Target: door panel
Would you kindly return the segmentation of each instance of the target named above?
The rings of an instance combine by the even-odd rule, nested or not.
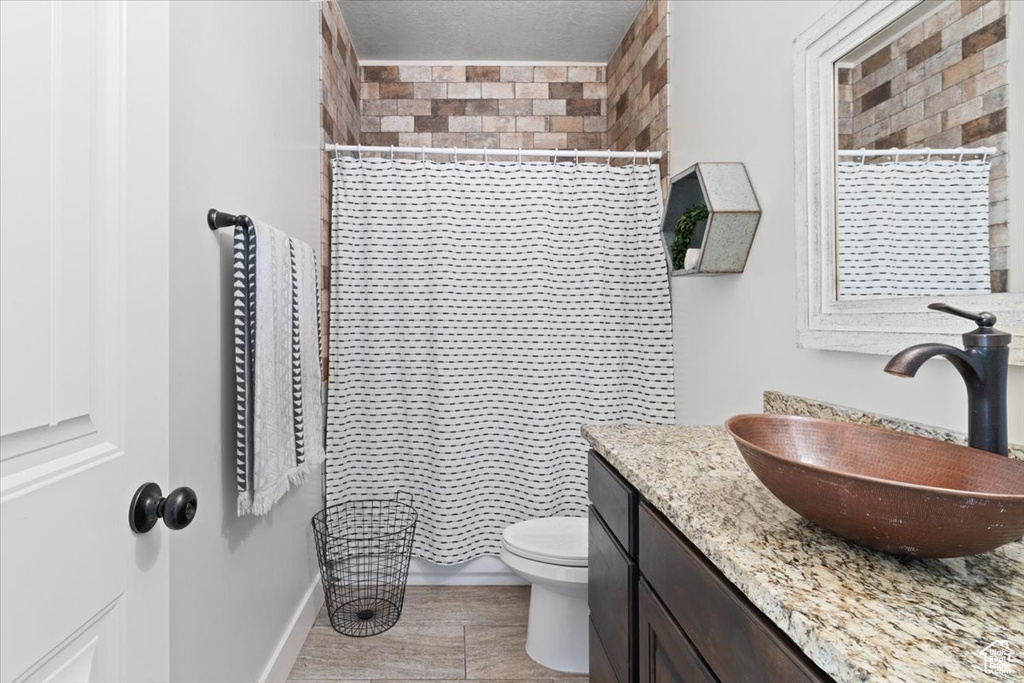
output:
[[[160,533],[136,538],[127,527],[127,509],[134,489],[148,478],[166,483],[166,322],[166,281],[132,268],[132,261],[166,240],[166,217],[129,233],[128,222],[148,199],[144,192],[129,196],[130,183],[152,181],[166,165],[166,147],[156,143],[143,158],[130,133],[132,121],[154,114],[140,100],[166,107],[166,97],[147,97],[149,87],[159,91],[162,73],[156,68],[148,85],[130,66],[154,51],[132,37],[160,13],[159,6],[130,8],[125,2],[0,2],[0,378],[0,643],[0,681],[111,681],[167,678],[166,552],[161,551]],[[144,373],[138,371],[140,357],[150,361]],[[167,210],[157,202],[146,210]]]

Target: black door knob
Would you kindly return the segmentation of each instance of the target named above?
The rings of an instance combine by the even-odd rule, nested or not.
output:
[[[197,509],[197,496],[190,487],[180,487],[171,492],[167,497],[163,497],[161,489],[157,484],[151,482],[143,485],[135,492],[129,511],[129,523],[133,532],[140,534],[150,531],[155,525],[158,519],[162,518],[169,529],[178,530],[188,526],[195,516]]]

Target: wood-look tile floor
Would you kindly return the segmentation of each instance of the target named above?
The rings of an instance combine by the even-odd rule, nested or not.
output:
[[[547,681],[551,683],[587,683],[587,677],[569,675],[542,667],[529,658],[524,649],[530,589],[526,586],[410,586],[407,590],[402,616],[396,626],[380,635],[364,638],[345,637],[331,628],[326,612],[322,610],[306,640],[290,675],[290,682],[355,682],[376,683],[473,680],[500,683]]]

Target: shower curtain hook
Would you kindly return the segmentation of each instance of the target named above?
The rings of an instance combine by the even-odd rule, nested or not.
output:
[[[632,165],[634,166],[636,165],[637,155],[638,153],[636,149],[634,149],[633,152]]]
[[[421,150],[421,161],[425,161],[426,159],[426,147],[422,145]]]
[[[900,150],[894,150],[895,152],[894,158],[894,162],[898,164],[899,160]]]
[[[458,148],[453,146],[453,151],[452,153],[453,157],[453,161],[458,164]]]
[[[646,162],[647,166],[651,166],[651,154],[649,150],[647,151]]]
[[[962,162],[965,151],[961,146],[960,151],[960,153],[957,164],[960,165]]]
[[[861,152],[862,152],[861,163],[864,164],[866,163],[867,149],[862,147]]]
[[[932,150],[930,147],[927,152],[926,159],[926,165],[930,163],[930,159],[932,155]]]
[[[362,156],[361,158],[362,151],[361,153],[361,144],[360,144],[358,145],[357,146],[357,159],[361,160]]]
[[[518,163],[521,164],[522,164],[522,150],[521,146],[518,150]]]
[[[985,146],[984,150],[982,162],[984,163],[987,161],[987,157],[989,153],[989,148]]]
[[[577,148],[574,148],[574,162],[577,166],[579,163],[579,152]]]
[[[486,146],[484,146],[483,151],[483,160],[485,164],[488,162],[488,150]]]
[[[611,152],[610,148],[605,151],[607,152],[606,163],[607,166],[610,166],[611,158]]]
[[[394,153],[395,155],[394,145],[390,145],[390,160],[394,162]]]

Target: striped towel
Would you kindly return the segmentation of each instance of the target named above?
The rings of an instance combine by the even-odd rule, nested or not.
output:
[[[264,515],[294,485],[303,483],[311,468],[324,459],[320,355],[317,259],[313,248],[271,227],[254,221],[252,227],[236,227],[234,234],[234,322],[237,407],[236,456],[238,500],[238,514]]]

